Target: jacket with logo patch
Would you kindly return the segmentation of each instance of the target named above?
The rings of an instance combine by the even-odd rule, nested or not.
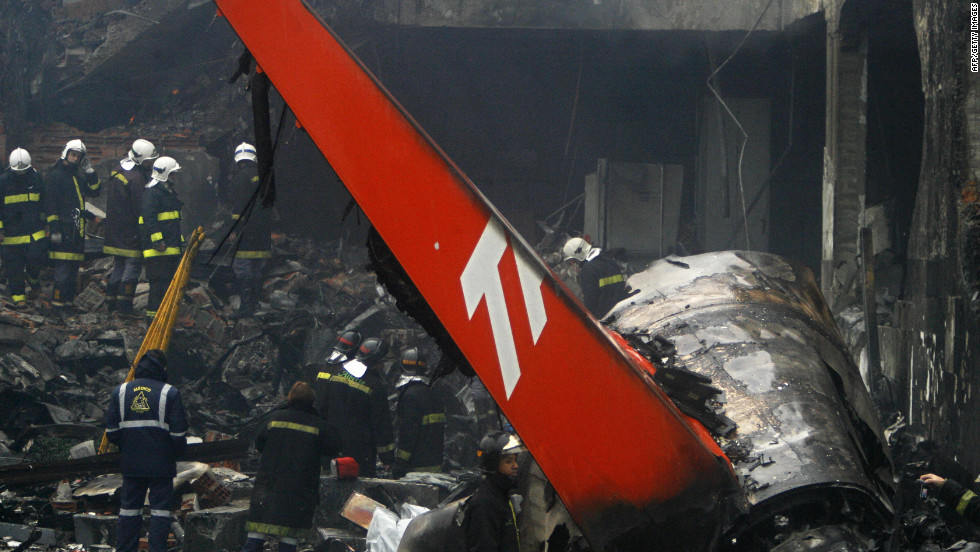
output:
[[[176,459],[185,449],[188,424],[180,393],[178,389],[166,383],[166,371],[151,361],[142,360],[137,368],[135,380],[114,388],[106,416],[106,430],[108,439],[122,451],[121,475],[133,477],[172,477],[176,475]]]

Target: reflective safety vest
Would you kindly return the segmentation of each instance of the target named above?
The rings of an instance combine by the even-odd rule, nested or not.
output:
[[[97,197],[101,191],[101,182],[96,172],[78,176],[77,169],[63,160],[58,160],[47,173],[42,194],[43,203],[49,229],[52,234],[61,234],[62,240],[60,244],[50,246],[49,257],[54,260],[63,260],[82,261],[84,256],[85,220],[80,213],[85,210],[85,197]]]
[[[4,234],[2,245],[9,246],[29,244],[46,238],[45,223],[42,199],[42,181],[38,173],[33,168],[22,174],[14,173],[8,169],[0,177],[0,229]]]
[[[182,203],[171,187],[165,183],[160,182],[144,191],[141,201],[141,214],[138,220],[142,240],[143,256],[148,259],[155,257],[181,255],[183,251],[184,240],[181,230],[181,211]],[[154,246],[162,242],[164,246],[163,251],[158,251]]]
[[[106,228],[103,252],[110,255],[137,258],[142,256],[142,250],[138,220],[140,215],[142,197],[147,181],[144,169],[127,159],[128,163],[112,173],[107,185]],[[130,166],[128,170],[123,167]]]
[[[110,406],[106,413],[106,425],[107,437],[122,450],[121,468],[123,476],[154,477],[173,477],[176,472],[176,458],[184,450],[188,425],[180,393],[177,388],[153,378],[141,377],[117,387],[110,398]]]
[[[255,202],[251,201],[259,186],[260,182],[256,163],[248,161],[238,163],[238,170],[231,179],[230,186],[234,226],[235,230],[240,236],[235,247],[235,258],[271,258],[271,227],[272,209],[261,205],[261,198],[256,197]]]

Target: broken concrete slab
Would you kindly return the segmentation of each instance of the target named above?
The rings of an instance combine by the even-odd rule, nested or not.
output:
[[[86,546],[97,545],[107,545],[114,546],[116,543],[116,526],[118,522],[118,516],[114,515],[103,515],[88,513],[78,514],[73,516],[75,533],[74,538],[75,542]]]
[[[244,543],[246,535],[245,528],[248,512],[248,508],[241,505],[230,505],[190,512],[187,514],[184,525],[184,552],[210,552],[223,549],[230,550],[239,550]]]
[[[31,538],[35,532],[40,532],[40,537],[34,543],[35,545],[50,546],[55,546],[60,542],[65,541],[65,536],[50,528],[40,528],[24,525],[0,522],[0,538],[5,540],[9,537],[11,539],[22,542],[26,541]]]
[[[24,328],[7,324],[0,324],[0,345],[19,347],[24,345],[28,338],[29,334]]]

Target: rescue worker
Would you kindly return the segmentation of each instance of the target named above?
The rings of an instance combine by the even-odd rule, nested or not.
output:
[[[49,170],[44,181],[43,200],[50,236],[49,256],[54,266],[54,286],[51,304],[59,309],[65,307],[74,300],[80,263],[84,258],[85,236],[85,197],[95,197],[99,195],[101,182],[88,157],[86,147],[81,140],[75,139],[67,142],[58,161]]]
[[[318,373],[316,382],[319,413],[328,423],[342,431],[344,436],[343,453],[357,460],[361,476],[374,477],[377,472],[376,464],[379,457],[383,465],[392,465],[394,446],[390,413],[384,382],[378,374],[376,365],[381,362],[385,354],[385,346],[379,337],[369,337],[362,342],[354,359],[346,361],[336,370],[326,370]]]
[[[480,468],[484,473],[484,479],[475,492],[467,501],[464,507],[463,527],[467,552],[517,552],[521,549],[515,502],[511,495],[517,484],[518,466],[517,454],[526,450],[516,436],[503,431],[490,431],[481,441],[477,452]]]
[[[138,363],[133,381],[118,386],[111,395],[109,408],[106,414],[106,434],[110,442],[119,447],[122,453],[121,466],[123,481],[117,531],[117,552],[135,552],[138,548],[144,502],[149,489],[150,518],[148,539],[150,552],[166,552],[171,522],[173,479],[176,474],[176,460],[185,448],[188,425],[179,389],[166,383],[166,354],[160,350],[154,349],[146,352]]]
[[[307,537],[310,532],[319,495],[321,457],[336,457],[341,444],[335,431],[315,412],[313,391],[307,382],[296,382],[289,391],[287,405],[274,411],[257,436],[255,447],[261,454],[259,467],[256,475],[246,527],[249,536],[241,552],[260,552],[268,535],[279,536],[278,551],[283,552],[295,552],[297,539]]]
[[[325,362],[329,366],[333,366],[340,365],[349,360],[354,358],[362,341],[360,332],[354,329],[350,329],[343,332],[338,336],[331,353]]]
[[[974,492],[966,488],[954,480],[944,478],[935,474],[930,473],[921,476],[918,481],[927,488],[937,491],[937,497],[955,510],[962,517],[975,525],[980,525],[980,500]]]
[[[233,230],[229,240],[236,243],[232,268],[238,282],[241,303],[236,317],[249,316],[255,312],[262,289],[262,273],[266,259],[271,258],[271,231],[272,209],[262,205],[261,199],[255,196],[260,183],[255,146],[244,142],[236,147],[234,158],[236,164],[230,183],[230,192],[232,207]]]
[[[601,248],[592,247],[585,239],[575,237],[567,241],[563,248],[563,254],[564,260],[578,266],[578,279],[583,295],[583,302],[587,309],[597,318],[601,319],[619,302],[628,297],[623,271],[616,261],[601,256]]]
[[[418,347],[408,347],[401,352],[400,359],[402,374],[395,386],[398,392],[396,415],[398,431],[392,474],[395,479],[400,478],[410,471],[441,473],[442,467],[446,419],[444,407],[432,388],[424,355]]]
[[[158,154],[153,144],[145,139],[137,139],[133,143],[126,157],[120,161],[119,169],[112,171],[107,185],[106,226],[103,252],[113,257],[113,267],[106,289],[106,297],[110,307],[122,314],[132,314],[135,289],[141,268],[143,255],[140,240],[138,221],[141,209],[141,198],[149,180],[150,168],[146,162],[156,159]]]
[[[9,167],[0,177],[0,242],[2,246],[2,258],[6,271],[11,298],[16,308],[27,307],[26,281],[30,283],[32,299],[40,292],[40,270],[46,261],[47,245],[44,213],[42,199],[42,179],[32,165],[31,157],[25,149],[17,148],[12,151],[9,157]]]
[[[174,189],[174,182],[181,167],[172,157],[160,157],[153,163],[150,180],[142,196],[139,223],[147,278],[149,283],[149,295],[145,315],[151,320],[155,316],[168,287],[176,272],[183,252],[184,238],[181,232],[181,203]]]

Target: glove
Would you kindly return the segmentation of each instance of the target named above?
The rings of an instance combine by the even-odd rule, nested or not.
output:
[[[92,167],[90,159],[86,155],[80,164],[80,168],[85,174],[90,174],[95,172],[94,168]]]
[[[62,234],[59,232],[55,232],[57,233],[52,233],[50,236],[51,244],[54,245],[60,245],[62,242]]]
[[[153,245],[153,248],[157,251],[161,252],[165,250],[166,248],[166,244],[162,241],[160,241]]]

